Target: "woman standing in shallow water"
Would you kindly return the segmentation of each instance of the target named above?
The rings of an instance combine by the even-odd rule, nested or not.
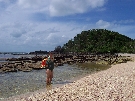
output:
[[[47,86],[48,84],[52,84],[51,83],[53,76],[54,62],[54,58],[51,53],[47,59],[46,64],[46,82]]]

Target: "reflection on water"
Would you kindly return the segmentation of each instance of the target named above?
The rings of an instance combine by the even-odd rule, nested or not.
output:
[[[67,83],[71,83],[72,81],[70,80],[76,78],[80,77],[85,76],[91,73],[92,70],[88,69],[79,68],[75,66],[67,65],[63,65],[65,66],[60,66],[55,68],[54,70],[54,74],[53,83],[52,85],[48,85],[46,87],[46,81],[45,83],[46,78],[45,69],[41,70],[34,70],[30,72],[22,72],[10,73],[0,74],[0,99],[1,99],[17,95],[22,94],[28,92],[32,92],[41,89],[46,88],[46,90],[52,89],[52,86],[54,87],[58,85],[62,85]]]

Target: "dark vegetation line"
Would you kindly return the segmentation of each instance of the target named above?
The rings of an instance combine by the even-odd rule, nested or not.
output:
[[[70,40],[62,46],[57,46],[54,51],[54,52],[63,53],[72,52],[79,53],[77,52],[86,53],[95,53],[99,54],[108,53],[135,53],[135,39],[132,39],[124,35],[120,34],[117,32],[112,31],[104,29],[91,29],[93,30],[83,31],[82,30],[81,34],[77,34],[74,38]]]

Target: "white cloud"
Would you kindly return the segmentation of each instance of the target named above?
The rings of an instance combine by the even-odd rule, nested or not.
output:
[[[1,2],[5,3],[0,5],[6,5],[3,7],[0,6],[0,8],[2,8],[0,16],[1,20],[1,22],[7,21],[11,22],[22,21],[28,21],[33,19],[32,16],[33,18],[36,14],[36,18],[34,19],[38,19],[37,17],[44,15],[42,19],[51,19],[46,16],[65,16],[74,14],[83,13],[91,10],[96,8],[100,8],[103,7],[106,2],[106,0],[73,0],[67,0],[69,1],[63,0],[1,0],[0,4]],[[43,15],[38,15],[41,14]]]
[[[100,28],[109,28],[111,26],[110,22],[104,21],[103,20],[99,20],[100,21],[96,22],[96,25]]]
[[[79,13],[83,13],[88,11],[99,7],[103,7],[107,0],[67,0],[69,1],[65,0],[18,0],[17,5],[24,10],[25,9],[32,11],[41,12],[47,14],[51,16],[63,16]]]
[[[35,50],[42,49],[42,50],[44,49],[51,50],[58,45],[62,45],[68,41],[71,37],[75,36],[76,33],[80,32],[80,29],[77,29],[73,31],[69,31],[77,25],[70,23],[67,24],[54,22],[50,23],[45,23],[47,22],[41,23],[35,23],[23,22],[19,22],[17,23],[7,23],[3,25],[0,26],[0,31],[1,35],[0,40],[3,41],[6,46],[10,47],[12,46],[19,47],[21,46],[26,48],[23,48],[23,51],[27,50],[32,49],[34,48]],[[49,46],[51,48],[45,48]],[[19,51],[22,48],[18,48]],[[65,37],[62,36],[64,35]],[[8,46],[9,45],[11,46]]]
[[[49,7],[49,11],[51,16],[62,16],[74,14],[79,13],[83,13],[92,9],[96,8],[101,7],[105,4],[105,0],[78,0],[80,1],[76,0],[68,0],[68,2],[65,0],[51,0],[50,6]]]
[[[40,8],[44,5],[45,7],[47,3],[48,4],[47,2],[49,2],[49,0],[18,0],[17,4],[23,8],[26,9],[35,9]]]
[[[135,33],[134,35],[135,32],[134,31],[135,25],[123,25],[123,23],[126,24],[132,23],[135,21],[133,20],[123,20],[119,21],[109,22],[101,20],[97,21],[96,24],[97,28],[106,29],[113,31],[115,31],[121,34],[123,34],[127,36],[131,35],[130,36],[130,38],[133,38],[134,39],[135,35],[134,37]]]

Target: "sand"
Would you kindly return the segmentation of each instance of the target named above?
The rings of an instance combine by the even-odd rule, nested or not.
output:
[[[112,65],[112,67],[106,70],[98,72],[82,78],[73,82],[73,83],[66,84],[62,86],[49,90],[49,88],[48,86],[48,90],[44,91],[45,90],[40,90],[35,92],[29,93],[22,95],[3,100],[4,101],[135,101],[135,61],[131,62],[123,63],[120,64],[114,65]],[[131,55],[134,59],[135,55],[132,55],[134,54]]]

